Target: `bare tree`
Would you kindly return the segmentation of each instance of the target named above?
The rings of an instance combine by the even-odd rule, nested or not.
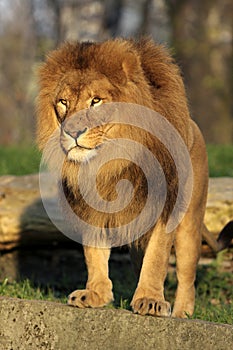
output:
[[[104,2],[100,0],[69,0],[65,1],[53,0],[47,0],[49,5],[52,9],[54,14],[54,25],[56,36],[56,41],[57,43],[61,42],[65,40],[99,40],[101,36],[102,32],[102,25],[104,10]]]
[[[14,1],[14,6],[5,9],[9,12],[9,16],[2,30],[0,38],[0,44],[1,48],[0,53],[1,77],[0,83],[1,93],[0,100],[1,122],[0,137],[1,143],[13,143],[11,142],[22,143],[28,141],[31,137],[33,105],[32,95],[32,63],[35,57],[35,49],[32,24],[31,19],[31,11],[30,2],[24,0],[19,3],[19,1]]]
[[[200,126],[207,141],[210,142],[229,143],[233,141],[232,99],[232,76],[231,72],[232,52],[232,4],[231,0],[209,0],[205,1],[197,0],[166,0],[167,6],[172,28],[172,43],[183,70],[185,78],[193,116]]]

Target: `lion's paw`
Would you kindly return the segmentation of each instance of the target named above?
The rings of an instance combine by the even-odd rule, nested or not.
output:
[[[93,308],[102,307],[108,304],[113,300],[113,296],[111,292],[107,294],[106,292],[104,296],[101,296],[96,292],[92,290],[86,289],[82,290],[76,290],[69,295],[68,298],[68,305],[75,306],[81,308],[86,308],[90,307]]]
[[[145,298],[141,298],[137,299],[131,303],[132,308],[135,314],[136,313],[137,313],[141,315],[145,315],[162,316],[169,317],[171,314],[171,308],[170,304],[166,301],[159,301],[152,299],[151,299],[144,297]]]

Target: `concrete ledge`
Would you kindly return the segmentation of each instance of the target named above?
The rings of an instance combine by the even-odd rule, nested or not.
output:
[[[1,297],[0,302],[0,350],[98,350],[116,350],[138,350],[157,349],[161,350],[170,349],[180,350],[184,349],[226,350],[233,348],[233,326],[205,322],[193,320],[167,319],[163,318],[143,317],[124,310],[104,309],[79,309],[60,304],[37,301],[30,301]]]

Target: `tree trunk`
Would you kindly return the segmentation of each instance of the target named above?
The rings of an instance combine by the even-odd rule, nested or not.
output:
[[[233,143],[232,95],[232,75],[231,71],[232,53],[232,4],[231,0],[222,0],[224,1],[210,0],[205,1],[197,0],[166,0],[172,29],[172,43],[175,49],[176,57],[182,68],[190,102],[190,107],[192,115],[200,127],[207,142],[212,143]]]

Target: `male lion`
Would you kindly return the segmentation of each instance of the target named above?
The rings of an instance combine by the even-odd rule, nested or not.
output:
[[[114,188],[120,179],[129,179],[134,186],[136,199],[131,208],[118,213],[109,214],[97,212],[86,204],[75,181],[81,163],[90,163],[98,156],[99,146],[107,140],[127,135],[129,139],[134,136],[137,141],[142,143],[155,154],[163,169],[167,183],[167,193],[166,202],[161,216],[149,231],[130,245],[133,260],[140,274],[138,284],[131,303],[134,312],[142,315],[169,316],[171,312],[170,304],[164,299],[164,285],[171,248],[174,244],[176,253],[178,286],[172,317],[185,317],[192,314],[194,309],[195,293],[194,284],[197,264],[200,255],[202,235],[211,246],[217,251],[226,247],[232,239],[232,221],[223,230],[217,242],[206,229],[203,222],[207,195],[208,179],[207,159],[204,141],[198,127],[190,118],[185,91],[179,69],[165,48],[145,38],[138,41],[118,39],[99,43],[65,43],[57,50],[51,52],[40,70],[40,91],[37,102],[37,130],[39,147],[42,151],[56,129],[60,130],[60,138],[52,142],[50,146],[51,157],[55,158],[57,147],[64,152],[65,158],[62,170],[62,183],[65,195],[73,211],[83,219],[105,228],[118,226],[135,217],[143,207],[147,193],[146,181],[140,169],[128,160],[119,159],[102,169],[97,185],[103,197],[107,200],[113,200],[116,194]],[[139,128],[121,126],[120,124],[100,125],[92,129],[80,127],[73,132],[66,132],[62,124],[82,109],[88,114],[103,103],[124,102],[141,105],[161,114],[180,134],[189,152],[193,170],[193,190],[188,209],[179,225],[170,233],[166,233],[166,225],[176,201],[179,179],[173,159],[160,140],[154,138]],[[109,248],[101,248],[85,245],[84,251],[88,272],[88,281],[84,290],[77,290],[70,294],[68,303],[81,308],[88,307],[102,307],[113,300],[112,283],[108,275]]]

